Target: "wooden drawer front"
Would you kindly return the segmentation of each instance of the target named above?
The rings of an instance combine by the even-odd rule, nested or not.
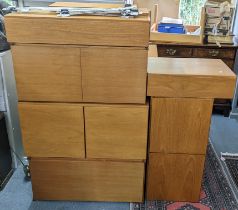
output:
[[[235,49],[221,49],[213,48],[215,49],[209,48],[195,48],[193,52],[193,57],[204,58],[223,58],[234,59],[235,55]]]
[[[149,37],[150,21],[148,16],[143,16],[133,19],[124,19],[120,17],[96,17],[89,16],[65,17],[57,17],[56,15],[18,14],[13,14],[6,16],[5,21],[8,40],[9,42],[20,43],[37,43],[60,44],[69,44],[92,45],[124,46],[148,46],[149,42]]]
[[[81,75],[80,62],[80,48],[61,46],[39,45],[16,45],[12,47],[15,74],[17,86],[18,96],[20,101],[47,101],[70,102],[78,102],[82,101]]]
[[[72,157],[83,158],[85,157],[84,134],[83,107],[79,105],[63,104],[51,104],[29,103],[19,103],[20,120],[22,131],[24,147],[26,152],[27,156],[32,157]]]
[[[175,46],[169,47],[162,47],[158,46],[158,57],[191,57],[192,55],[192,48],[188,48],[174,47]]]
[[[117,107],[117,106],[106,107],[102,106],[103,107],[85,107],[85,122],[86,138],[87,158],[98,158],[121,159],[125,159],[142,160],[146,159],[147,139],[148,117],[148,107],[146,106]]]
[[[223,61],[230,69],[234,71],[234,60],[224,59],[223,60]]]
[[[134,49],[126,48],[104,48],[93,47],[91,48],[86,48],[82,49],[82,66],[83,88],[83,100],[86,102],[119,103],[145,103],[146,97],[147,60],[148,54],[147,50]]]
[[[33,196],[35,200],[69,200],[92,201],[135,202],[143,202],[144,167],[144,163],[140,162],[122,162],[100,161],[86,161],[62,159],[30,159],[30,166],[33,190]]]
[[[169,154],[151,153],[149,157],[149,161],[147,169],[147,200],[161,200],[176,201],[197,202],[199,199],[201,187],[201,183],[203,174],[205,156],[201,155]]]
[[[151,130],[150,135],[150,152],[175,153],[198,154],[206,154],[206,148],[207,146],[210,122],[213,104],[213,100],[207,99],[189,99],[163,98],[152,98]]]

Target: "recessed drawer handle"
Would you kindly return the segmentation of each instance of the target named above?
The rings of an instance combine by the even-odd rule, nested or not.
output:
[[[213,57],[215,57],[219,55],[219,51],[217,50],[209,50],[209,55]]]
[[[166,49],[166,53],[170,55],[171,56],[175,55],[177,51],[178,50],[172,49]]]

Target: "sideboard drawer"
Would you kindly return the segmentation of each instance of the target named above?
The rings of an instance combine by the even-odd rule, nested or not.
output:
[[[149,42],[149,37],[150,19],[149,15],[145,15],[134,18],[109,17],[95,16],[81,16],[59,17],[55,14],[23,14],[12,13],[5,16],[5,21],[8,41],[12,43],[37,43],[42,44],[46,43],[51,44],[84,45],[96,45],[119,46],[138,46],[147,47]]]
[[[150,152],[193,154],[206,154],[211,114],[212,113],[213,99],[199,99],[185,98],[181,99],[173,98],[152,98],[150,134]]]
[[[204,155],[198,155],[176,154],[172,154],[150,153],[149,157],[147,169],[147,183],[146,190],[147,194],[146,199],[149,200],[157,200],[197,202],[199,199],[201,187],[205,157]]]
[[[47,45],[14,45],[12,48],[15,76],[19,101],[36,101],[59,102],[78,102],[82,101],[82,93],[80,61],[80,48],[63,46]]]
[[[34,103],[20,102],[19,105],[20,122],[21,124],[24,147],[26,152],[26,155],[30,157],[70,157],[83,158],[85,157],[84,134],[83,108],[81,105],[67,104],[56,104]]]
[[[86,48],[82,48],[81,53],[82,71],[83,101],[86,102],[111,103],[137,103],[144,104],[146,99],[147,60],[148,54],[148,50],[135,48],[124,48],[102,47],[90,47]]]
[[[110,106],[103,105],[99,107],[85,107],[85,120],[86,142],[86,148],[87,158],[97,158],[120,159],[125,159],[142,160],[146,159],[147,141],[148,115],[148,106],[144,105],[140,106],[118,106],[116,105]]]
[[[235,54],[236,50],[234,49],[225,49],[209,48],[195,48],[193,52],[193,57],[202,58],[222,58],[233,59],[235,58]]]
[[[64,200],[97,201],[129,202],[143,202],[144,174],[144,162],[130,162],[122,161],[124,162],[110,161],[92,161],[72,159],[44,159],[32,158],[30,161],[30,168],[32,180],[33,194],[34,200]]]
[[[192,48],[179,47],[173,46],[169,47],[168,45],[168,47],[164,47],[158,46],[158,57],[191,57],[192,55]]]

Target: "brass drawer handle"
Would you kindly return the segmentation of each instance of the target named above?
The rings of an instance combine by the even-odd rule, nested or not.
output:
[[[219,51],[217,50],[209,50],[209,55],[213,57],[215,57],[219,55]]]
[[[176,54],[177,50],[173,49],[166,49],[166,53],[170,55],[170,56],[174,56]]]

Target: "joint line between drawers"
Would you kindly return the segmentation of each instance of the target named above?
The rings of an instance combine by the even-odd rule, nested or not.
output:
[[[85,114],[85,107],[83,107],[83,114],[84,128],[84,144],[85,156],[85,160],[87,157],[87,153],[86,150],[87,152],[86,145],[86,127]]]

